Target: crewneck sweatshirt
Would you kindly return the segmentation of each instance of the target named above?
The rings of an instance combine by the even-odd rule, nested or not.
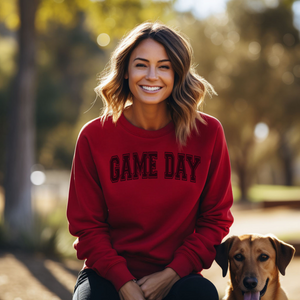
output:
[[[232,196],[230,162],[223,128],[218,120],[206,114],[200,113],[206,124],[197,121],[197,130],[193,130],[187,141],[186,146],[179,146],[176,140],[174,123],[172,121],[161,129],[152,131],[142,129],[131,124],[123,114],[115,124],[110,116],[104,123],[98,118],[86,124],[82,129],[77,140],[72,167],[67,212],[70,233],[78,238],[74,244],[78,258],[85,261],[84,268],[91,268],[101,276],[111,281],[118,290],[128,281],[158,272],[170,267],[181,277],[198,272],[211,266],[216,254],[215,248],[228,233],[233,220],[230,210],[233,200]]]

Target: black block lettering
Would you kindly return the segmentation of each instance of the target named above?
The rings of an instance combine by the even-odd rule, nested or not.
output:
[[[156,161],[158,157],[158,153],[156,152],[148,152],[149,160],[149,169],[148,178],[151,179],[156,179],[158,177],[156,167]]]
[[[116,156],[112,156],[110,160],[110,178],[112,183],[115,183],[119,181],[120,173],[120,167],[119,158],[116,154]]]
[[[165,152],[164,156],[165,158],[165,167],[164,178],[167,179],[172,179],[174,176],[174,154],[170,152]]]
[[[181,180],[186,181],[187,179],[187,177],[185,165],[185,154],[182,153],[178,153],[178,158],[176,171],[175,178],[176,180],[180,180],[180,173],[182,176]]]
[[[133,175],[133,179],[139,179],[139,176],[142,175],[142,178],[145,179],[147,178],[147,152],[143,152],[141,159],[142,160],[139,160],[138,153],[133,153],[133,167],[134,171]]]
[[[195,173],[197,168],[201,162],[201,157],[197,156],[194,156],[194,162],[193,159],[193,155],[186,154],[186,160],[188,163],[191,170],[190,181],[194,183],[196,183],[196,173]]]
[[[132,174],[130,164],[130,155],[128,152],[127,154],[123,154],[122,159],[123,157],[123,163],[122,167],[121,176],[120,180],[123,181],[128,180],[132,180]],[[127,174],[127,179],[126,177]]]

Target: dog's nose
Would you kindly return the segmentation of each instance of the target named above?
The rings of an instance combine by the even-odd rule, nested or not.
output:
[[[250,290],[254,289],[257,285],[258,281],[255,277],[245,277],[243,281],[244,286],[249,290]]]

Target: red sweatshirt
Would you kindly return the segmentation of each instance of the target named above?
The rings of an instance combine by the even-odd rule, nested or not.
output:
[[[99,275],[111,281],[118,291],[128,280],[142,277],[162,270],[167,267],[172,268],[181,277],[210,267],[215,257],[215,245],[220,244],[223,238],[229,231],[233,218],[229,210],[232,204],[231,174],[228,152],[222,127],[218,120],[208,115],[201,113],[207,124],[197,121],[199,135],[194,131],[187,141],[187,145],[179,149],[175,136],[174,123],[171,122],[163,128],[155,131],[148,131],[134,126],[122,115],[115,125],[109,117],[102,126],[99,117],[84,126],[78,137],[72,169],[67,213],[70,233],[78,238],[74,245],[79,259],[85,259],[85,267],[94,269]]]

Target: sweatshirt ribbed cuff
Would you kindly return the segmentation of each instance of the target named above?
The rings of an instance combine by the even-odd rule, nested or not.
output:
[[[173,269],[180,277],[181,278],[188,275],[192,273],[194,269],[194,265],[184,254],[180,253],[176,255],[172,262],[168,265],[165,267],[169,267]]]
[[[118,292],[122,286],[127,282],[135,278],[129,271],[125,263],[122,262],[115,265],[111,268],[110,268],[106,274],[105,278],[113,283],[113,284]]]

